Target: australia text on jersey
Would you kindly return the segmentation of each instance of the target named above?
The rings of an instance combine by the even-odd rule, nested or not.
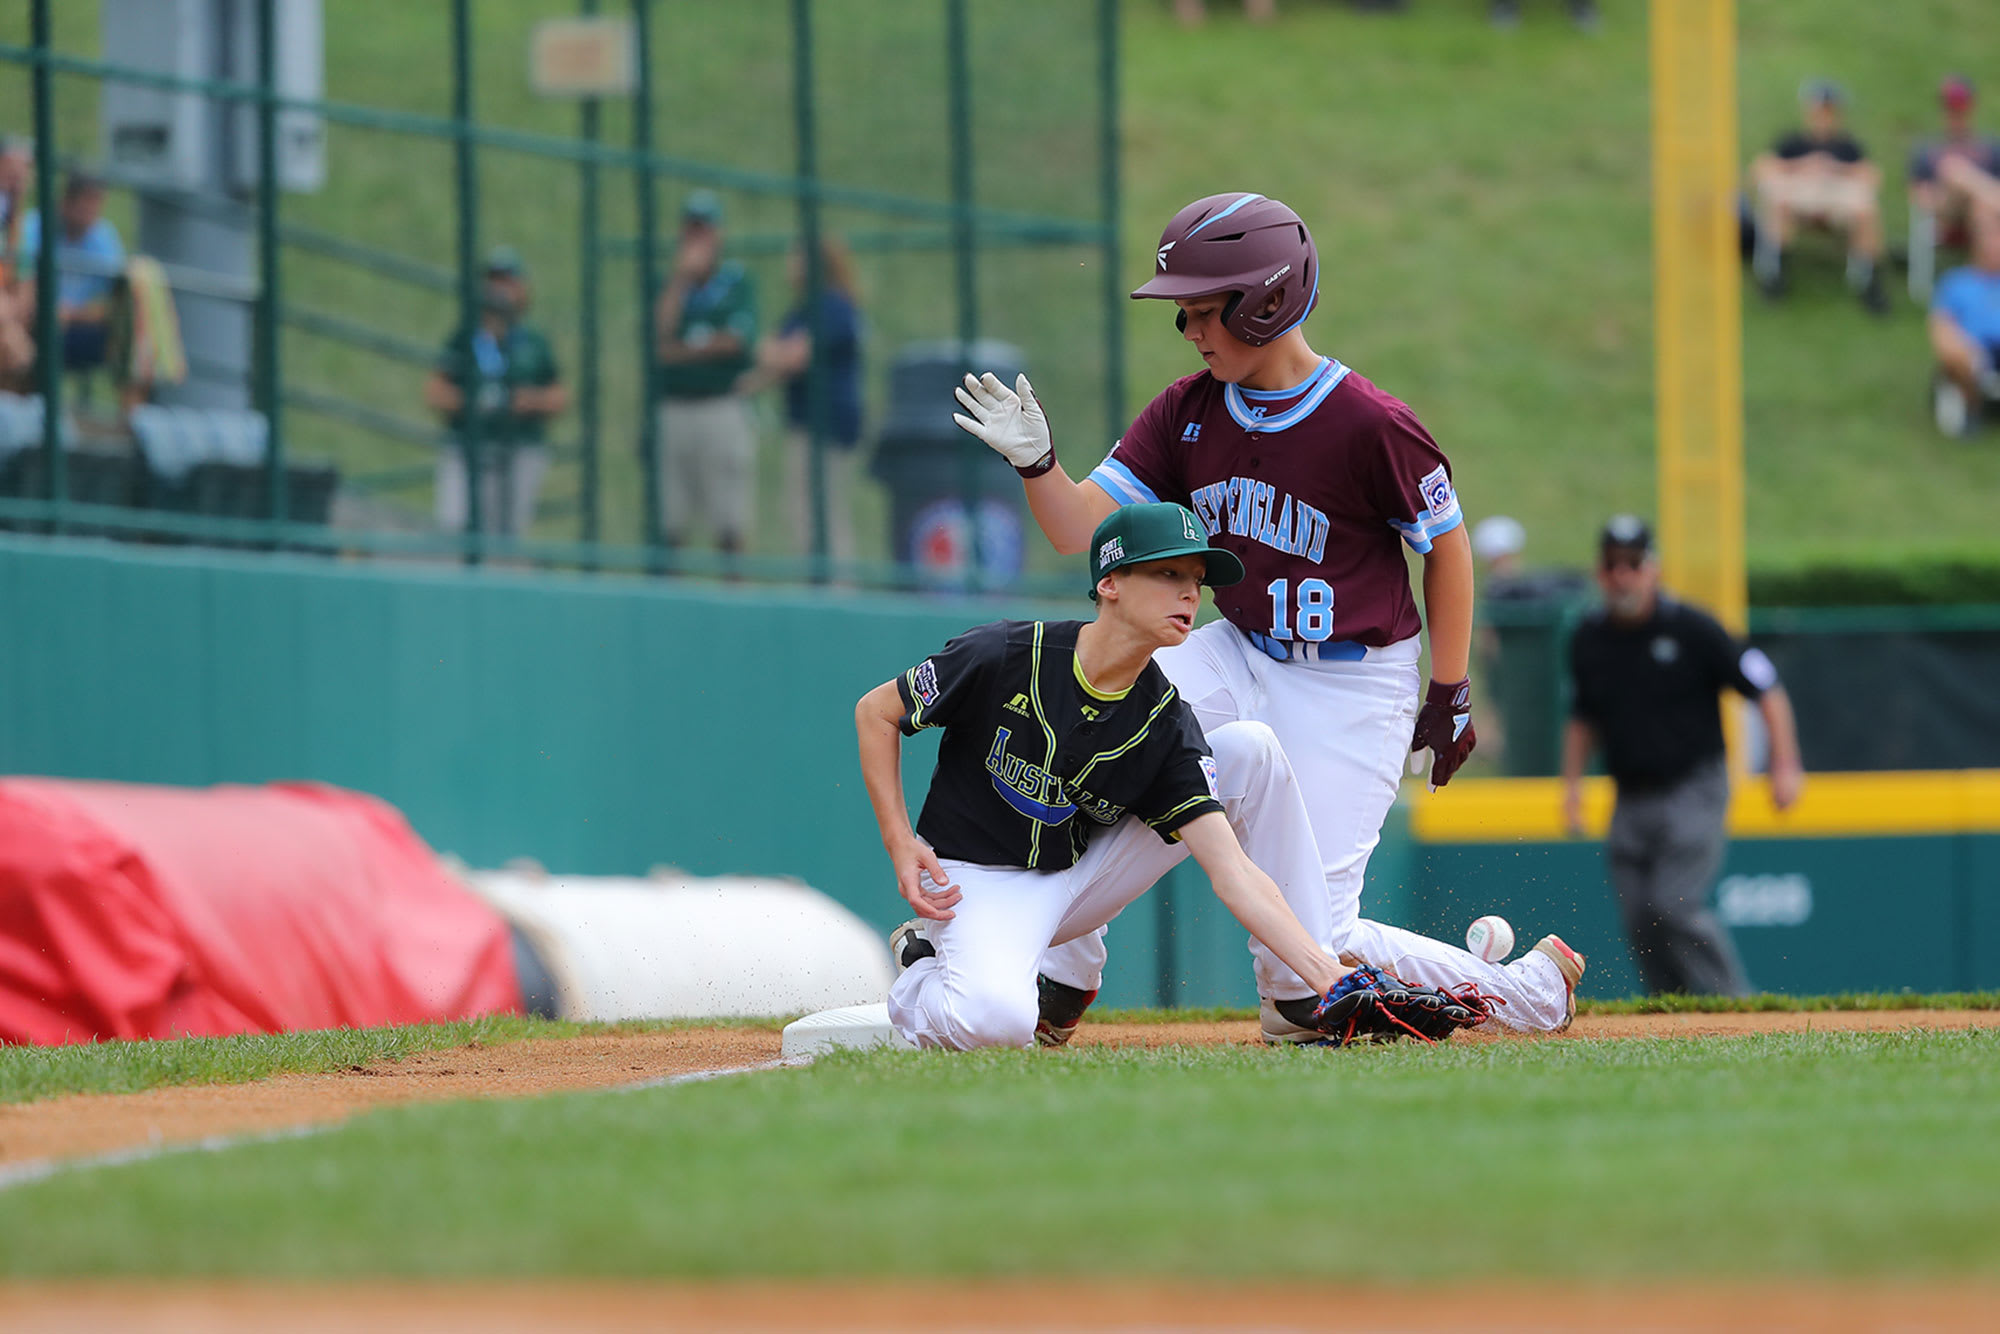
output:
[[[1112,824],[1124,813],[1124,808],[1088,794],[1029,761],[1006,752],[1012,731],[1006,727],[998,728],[986,759],[986,767],[993,778],[995,789],[1014,810],[1044,825],[1060,825],[1081,809],[1100,824]]]
[[[1226,527],[1231,535],[1245,537],[1316,563],[1322,561],[1330,527],[1327,514],[1258,479],[1237,476],[1199,488],[1192,493],[1192,506],[1212,539]]]

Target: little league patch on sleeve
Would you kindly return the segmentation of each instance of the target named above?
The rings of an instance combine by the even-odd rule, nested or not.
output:
[[[1419,480],[1419,489],[1425,504],[1431,515],[1441,517],[1451,514],[1457,504],[1455,494],[1445,467],[1441,465]]]
[[[934,662],[927,658],[914,669],[912,680],[913,692],[921,703],[926,706],[933,704],[940,694]]]
[[[1204,777],[1210,795],[1219,799],[1218,773],[1215,760],[1210,756],[1199,756],[1198,762]]]

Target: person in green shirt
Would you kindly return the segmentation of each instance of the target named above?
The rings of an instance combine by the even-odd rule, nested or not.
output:
[[[480,455],[482,530],[506,536],[525,536],[532,524],[539,487],[548,465],[548,452],[543,443],[547,419],[567,409],[569,398],[548,339],[524,320],[530,296],[525,265],[511,246],[498,246],[487,257],[479,321],[469,332],[462,327],[447,339],[425,386],[426,405],[441,415],[457,440],[438,453],[435,489],[436,519],[445,531],[463,531],[468,525],[468,485],[463,435],[471,412],[477,414]]]
[[[736,385],[752,364],[758,331],[753,279],[739,262],[723,259],[722,205],[713,191],[696,190],[683,206],[675,267],[658,300],[655,313],[658,462],[664,539],[672,546],[682,543],[704,514],[720,549],[727,553],[741,552],[751,523],[757,435],[748,402]]]

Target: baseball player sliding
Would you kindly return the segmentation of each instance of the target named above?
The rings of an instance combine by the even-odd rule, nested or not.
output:
[[[1081,552],[1098,522],[1122,506],[1168,500],[1189,506],[1217,547],[1240,559],[1248,577],[1215,595],[1223,618],[1159,653],[1159,665],[1211,736],[1230,722],[1261,721],[1275,733],[1296,772],[1323,865],[1318,884],[1288,883],[1290,907],[1325,944],[1413,981],[1443,987],[1465,981],[1466,952],[1360,918],[1359,902],[1367,861],[1395,795],[1406,755],[1429,750],[1431,788],[1445,785],[1475,745],[1467,678],[1474,569],[1448,461],[1408,406],[1308,344],[1301,326],[1316,302],[1320,266],[1310,233],[1293,209],[1257,193],[1210,195],[1181,209],[1162,232],[1154,275],[1131,296],[1172,300],[1178,327],[1205,364],[1155,397],[1086,480],[1072,481],[1055,458],[1048,422],[1024,375],[1011,390],[991,375],[965,378],[957,424],[1005,456],[1021,474],[1032,513],[1058,552]],[[1101,933],[1054,945],[1042,960],[1042,1041],[1064,1042],[1095,995],[1106,956]],[[1559,995],[1567,1013],[1584,961],[1554,935],[1540,942],[1499,991],[1516,1019]],[[1318,1039],[1289,1015],[1310,984],[1253,941],[1265,1036],[1272,1041]],[[1423,555],[1424,602],[1431,621],[1431,681],[1418,706],[1419,619],[1402,553],[1403,544]]]
[[[888,998],[896,1032],[918,1045],[960,1049],[1032,1045],[1038,1023],[1037,964],[1048,944],[1088,938],[1186,855],[1196,858],[1220,899],[1306,992],[1290,1010],[1297,1025],[1338,1043],[1359,1034],[1440,1036],[1488,1017],[1490,1001],[1469,986],[1453,994],[1409,986],[1372,968],[1344,968],[1323,947],[1326,922],[1304,927],[1287,905],[1287,885],[1321,883],[1320,859],[1294,774],[1269,727],[1249,720],[1218,725],[1204,738],[1190,710],[1152,659],[1155,650],[1184,643],[1193,630],[1202,584],[1230,587],[1244,576],[1237,557],[1211,545],[1193,513],[1177,505],[1142,503],[1105,517],[1092,538],[1091,570],[1099,614],[1092,622],[1001,622],[976,628],[859,700],[856,715],[862,775],[904,898],[919,915],[893,938],[901,973]],[[917,828],[909,825],[900,774],[900,738],[933,725],[944,727],[937,765]]]

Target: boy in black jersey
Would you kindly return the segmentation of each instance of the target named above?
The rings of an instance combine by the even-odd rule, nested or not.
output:
[[[1288,906],[1279,884],[1314,884],[1324,875],[1296,780],[1271,730],[1261,723],[1237,721],[1204,734],[1151,657],[1155,650],[1183,642],[1193,629],[1202,583],[1226,587],[1244,574],[1234,554],[1211,546],[1196,516],[1176,503],[1123,506],[1099,525],[1090,550],[1098,617],[1092,622],[1001,622],[975,628],[858,702],[857,718],[862,772],[901,891],[921,919],[934,954],[914,960],[892,988],[888,1010],[899,1035],[921,1046],[1028,1046],[1038,1023],[1037,968],[1044,949],[1101,928],[1186,855],[1200,863],[1224,904],[1267,950],[1322,995],[1349,971],[1328,955]],[[914,831],[903,806],[900,737],[931,725],[946,728],[930,790]],[[1309,1015],[1317,997],[1295,1002]]]

